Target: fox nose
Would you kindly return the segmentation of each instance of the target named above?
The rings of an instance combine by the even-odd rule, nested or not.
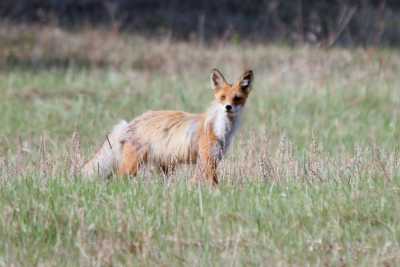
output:
[[[226,111],[231,111],[232,110],[232,106],[230,105],[226,105],[225,107]]]

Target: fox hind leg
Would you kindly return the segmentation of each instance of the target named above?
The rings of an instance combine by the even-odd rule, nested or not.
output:
[[[123,176],[136,176],[141,164],[142,164],[143,160],[143,156],[139,148],[133,144],[129,142],[127,142],[123,145],[122,154],[122,159],[119,167],[118,168],[118,175]]]

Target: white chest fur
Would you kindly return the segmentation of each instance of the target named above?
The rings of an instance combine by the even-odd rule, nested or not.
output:
[[[234,134],[239,125],[240,117],[240,111],[233,117],[229,117],[222,105],[216,104],[210,110],[209,115],[209,119],[210,125],[219,142],[222,147],[220,148],[222,153],[225,153],[231,143]]]

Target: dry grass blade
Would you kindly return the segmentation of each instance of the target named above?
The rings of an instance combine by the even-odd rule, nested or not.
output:
[[[71,139],[70,150],[69,154],[70,158],[70,175],[71,177],[75,177],[79,175],[83,163],[83,159],[81,153],[81,149],[79,133],[78,132],[74,132]]]

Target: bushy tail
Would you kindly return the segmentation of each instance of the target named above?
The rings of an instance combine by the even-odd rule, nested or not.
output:
[[[115,126],[112,131],[107,137],[105,141],[101,147],[96,153],[93,158],[86,162],[82,168],[82,175],[88,177],[92,176],[107,177],[111,174],[121,160],[122,150],[121,137],[126,131],[128,124],[127,122],[123,120]]]

